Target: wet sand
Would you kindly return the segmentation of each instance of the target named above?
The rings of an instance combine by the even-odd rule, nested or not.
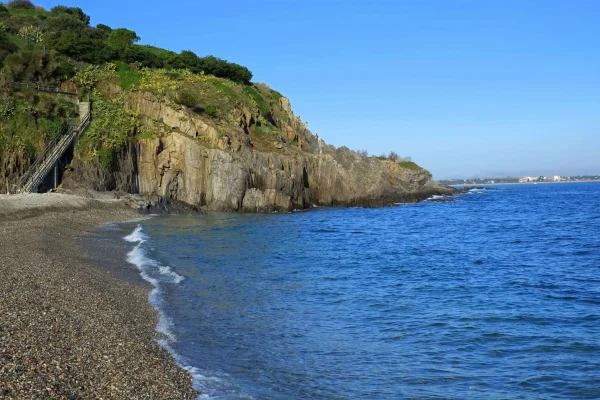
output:
[[[198,394],[193,391],[191,376],[177,366],[171,356],[155,342],[157,315],[148,302],[148,287],[130,271],[124,273],[119,268],[124,261],[124,249],[109,242],[94,244],[97,248],[87,252],[97,226],[110,221],[124,221],[140,216],[118,201],[100,201],[53,194],[0,197],[0,398],[19,399],[192,399]],[[104,268],[98,268],[102,253],[111,258]]]

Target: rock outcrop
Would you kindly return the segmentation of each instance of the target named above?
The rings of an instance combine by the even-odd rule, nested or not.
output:
[[[158,99],[150,93],[141,91],[122,92],[119,87],[112,85],[104,89],[108,96],[123,96],[125,107],[139,116],[144,123],[159,133],[150,138],[138,139],[136,144],[117,154],[115,171],[109,173],[102,171],[100,166],[80,159],[74,162],[74,178],[81,182],[88,182],[97,190],[115,189],[147,195],[154,195],[210,210],[257,212],[288,211],[316,206],[383,206],[395,203],[419,201],[433,194],[450,194],[453,190],[433,182],[430,173],[423,169],[414,170],[401,167],[398,163],[365,157],[344,147],[338,149],[326,144],[317,136],[308,131],[305,124],[293,114],[288,100],[281,96],[279,107],[285,115],[276,122],[283,134],[267,137],[253,134],[261,119],[250,110],[242,108],[220,121],[216,121],[179,106]]]

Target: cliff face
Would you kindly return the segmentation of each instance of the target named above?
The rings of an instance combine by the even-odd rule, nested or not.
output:
[[[257,135],[260,116],[242,106],[222,122],[195,113],[186,108],[168,103],[145,91],[123,92],[115,85],[105,88],[106,95],[123,97],[125,107],[140,117],[143,123],[158,133],[152,137],[143,139],[116,155],[116,170],[110,173],[102,172],[101,166],[80,159],[74,163],[75,179],[88,184],[95,181],[96,189],[116,189],[161,197],[203,207],[209,210],[231,210],[249,212],[289,211],[295,209],[306,209],[314,205],[378,206],[421,200],[435,193],[451,193],[450,189],[433,182],[428,171],[402,168],[398,163],[363,157],[345,148],[336,149],[312,134],[292,112],[288,100],[282,96],[279,100],[279,109],[285,112],[277,123],[282,135]]]

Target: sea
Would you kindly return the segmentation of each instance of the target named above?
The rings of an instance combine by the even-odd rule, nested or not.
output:
[[[113,226],[104,232],[126,245],[127,261],[151,286],[150,301],[159,313],[158,340],[192,376],[202,399],[600,399],[600,183],[506,185],[472,190],[451,199],[436,197],[420,203],[374,209],[352,208],[316,208],[304,213],[269,214],[210,213],[196,216],[160,216]]]

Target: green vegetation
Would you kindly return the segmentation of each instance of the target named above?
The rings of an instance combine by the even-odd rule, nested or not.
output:
[[[415,163],[411,161],[403,160],[404,161],[399,161],[398,164],[403,168],[408,169],[414,171],[419,171],[423,169]]]
[[[0,100],[0,150],[24,155],[31,160],[43,149],[44,144],[65,133],[68,125],[68,119],[74,117],[76,112],[74,105],[50,95],[27,92],[21,92],[11,98]]]
[[[251,83],[252,73],[245,67],[212,56],[200,57],[190,51],[175,52],[152,46],[137,44],[141,40],[135,31],[124,28],[114,28],[101,24],[90,26],[90,17],[79,7],[56,6],[47,11],[26,0],[13,0],[5,6],[0,5],[0,162],[7,151],[18,152],[32,159],[52,140],[66,133],[68,120],[76,116],[76,105],[52,94],[42,94],[27,90],[22,83],[32,83],[50,86],[62,86],[70,91],[76,89],[79,98],[91,98],[93,117],[90,127],[78,141],[78,150],[82,156],[109,171],[116,167],[117,154],[138,138],[149,138],[171,131],[172,127],[163,127],[164,122],[156,121],[157,126],[147,127],[152,124],[126,109],[123,99],[127,96],[118,94],[117,86],[126,92],[142,91],[151,93],[160,101],[186,114],[201,114],[206,124],[219,132],[243,131],[256,136],[288,137],[284,131],[302,126],[281,107],[282,95],[263,84]],[[207,146],[212,146],[211,135],[197,139]],[[290,146],[299,146],[297,141],[286,139]],[[264,139],[264,144],[273,143]]]
[[[278,103],[283,96],[282,94],[275,90],[271,90],[271,94],[274,100]]]
[[[20,9],[27,10],[25,9],[33,10],[36,8],[34,4],[31,1],[27,0],[10,0],[6,6],[10,9]]]
[[[78,148],[90,159],[98,158],[102,167],[106,170],[111,171],[114,166],[115,153],[128,145],[134,138],[137,133],[140,126],[139,118],[135,113],[125,110],[121,99],[108,99],[103,97],[96,92],[93,97],[94,111],[94,117],[87,131],[83,134],[78,143]]]
[[[8,3],[8,9],[3,6],[0,10],[0,21],[5,24],[7,33],[17,35],[23,28],[29,33],[28,40],[43,38],[46,50],[53,50],[76,61],[97,64],[122,61],[129,64],[138,63],[142,66],[151,68],[186,69],[197,74],[204,73],[227,79],[237,83],[248,84],[252,78],[252,74],[246,67],[211,56],[201,57],[190,51],[184,51],[179,54],[174,52],[150,46],[135,45],[140,39],[134,31],[123,28],[114,29],[102,24],[93,27],[89,25],[91,19],[78,7],[55,6],[49,12],[41,8],[37,8],[28,0],[16,0]]]
[[[108,171],[112,171],[113,170],[115,154],[113,148],[107,147],[102,147],[98,152],[100,163],[103,168]]]
[[[391,161],[396,163],[402,168],[408,169],[414,171],[419,171],[423,169],[412,161],[410,157],[406,158],[401,158],[396,152],[392,151],[388,155],[384,154],[377,156],[371,156],[374,158],[383,161]],[[365,150],[360,150],[356,153],[363,157],[368,157],[368,152]]]
[[[265,100],[258,90],[253,86],[245,86],[244,89],[248,95],[253,101],[257,106],[261,114],[264,116],[270,115],[270,109],[269,105]]]
[[[142,75],[138,71],[132,70],[130,66],[123,62],[116,62],[116,71],[118,75],[120,80],[120,84],[121,88],[125,89],[129,89],[137,86],[140,84]]]
[[[217,80],[215,80],[214,82],[213,80],[213,85],[220,91],[224,93],[231,101],[236,102],[239,100],[238,94],[236,93],[234,89],[227,84],[221,81]]]

